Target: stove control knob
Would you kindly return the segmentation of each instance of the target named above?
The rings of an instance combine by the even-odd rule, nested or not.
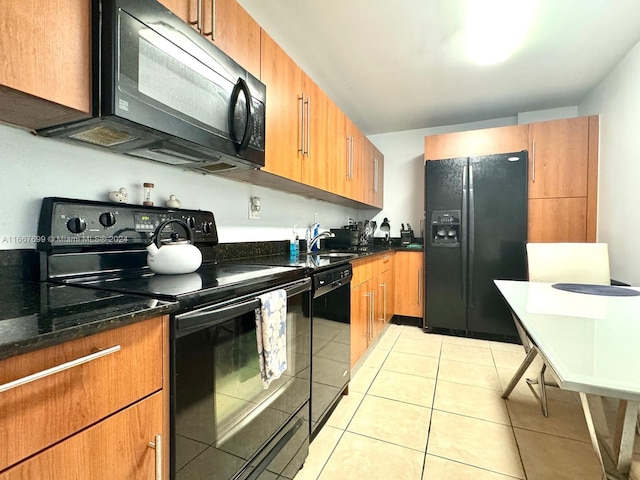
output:
[[[116,221],[116,216],[111,212],[105,212],[101,214],[100,213],[99,220],[100,224],[104,227],[107,228],[112,226],[115,225]]]
[[[87,226],[85,219],[78,217],[74,217],[67,221],[67,227],[70,232],[79,234],[85,231]]]
[[[186,218],[186,222],[189,227],[189,228],[194,229],[196,226],[196,220],[194,216],[190,216]]]
[[[202,232],[206,234],[210,234],[212,231],[212,222],[206,221],[208,222],[203,222],[202,227]]]

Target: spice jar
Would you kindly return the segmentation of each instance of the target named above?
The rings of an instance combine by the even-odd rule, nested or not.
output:
[[[143,183],[144,190],[144,194],[143,205],[146,206],[153,206],[153,202],[151,199],[151,193],[154,187],[154,183]]]

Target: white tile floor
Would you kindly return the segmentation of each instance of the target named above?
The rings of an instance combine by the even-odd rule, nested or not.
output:
[[[420,328],[408,326],[390,325],[351,382],[350,389],[310,447],[310,455],[295,480],[338,480],[342,479],[427,480],[459,479],[488,480],[524,479],[531,480],[601,480],[600,469],[591,445],[579,401],[574,394],[549,387],[549,418],[543,417],[536,401],[524,383],[518,385],[508,400],[501,399],[501,392],[524,357],[523,348],[517,345],[423,333]],[[640,478],[638,460],[634,464],[634,478]]]

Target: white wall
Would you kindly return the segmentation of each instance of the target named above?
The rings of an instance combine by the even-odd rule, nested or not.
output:
[[[640,285],[640,251],[639,247],[640,233],[640,191],[637,186],[640,175],[640,142],[638,142],[640,127],[640,44],[639,42],[583,101],[578,105],[579,115],[600,114],[598,221],[598,241],[608,242],[612,277],[634,285]]]
[[[163,205],[170,194],[176,194],[184,208],[213,210],[222,243],[263,240],[286,240],[290,238],[293,225],[298,225],[300,234],[314,219],[314,212],[318,212],[322,228],[339,227],[345,224],[348,217],[363,219],[366,212],[230,180],[212,175],[204,175],[161,164],[63,143],[57,140],[35,136],[24,130],[0,125],[0,184],[4,206],[0,208],[0,249],[35,248],[35,243],[24,238],[37,234],[37,222],[42,197],[55,196],[106,201],[108,192],[125,186],[129,193],[129,203],[142,204],[142,182],[151,182],[155,184],[153,199],[156,205]],[[260,220],[248,220],[249,196],[260,196],[262,207]]]

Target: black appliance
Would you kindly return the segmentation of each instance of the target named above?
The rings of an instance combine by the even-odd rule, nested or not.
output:
[[[293,478],[302,465],[308,453],[309,436],[310,362],[310,307],[311,278],[305,278],[305,269],[286,266],[216,263],[217,232],[212,212],[196,210],[178,210],[57,198],[44,198],[38,230],[43,280],[70,287],[128,293],[148,298],[150,303],[168,301],[178,302],[178,308],[170,318],[170,411],[171,479],[200,478],[241,479]],[[284,374],[264,389],[260,378],[256,343],[255,310],[259,305],[257,295],[283,288],[287,294],[286,338],[288,367]],[[144,246],[157,226],[166,219],[181,219],[191,228],[195,244],[203,252],[204,262],[196,272],[179,275],[160,275],[152,273],[147,266]],[[166,235],[170,235],[172,228],[183,228],[171,223]]]
[[[414,238],[414,233],[410,225],[411,224],[407,224],[406,230],[403,223],[402,226],[400,233],[400,242],[401,246],[407,246],[412,243],[413,243],[415,236]]]
[[[356,228],[351,228],[347,229],[343,228],[341,229],[330,229],[330,232],[334,234],[334,236],[323,240],[326,248],[333,249],[351,249],[355,250],[359,245],[361,230]]]
[[[426,228],[424,245],[425,257],[425,297],[424,328],[428,331],[445,330],[450,333],[516,341],[517,335],[513,321],[493,282],[494,279],[526,280],[527,202],[528,171],[526,151],[511,153],[425,162],[425,196]]]
[[[112,151],[209,173],[241,168],[258,168],[265,165],[265,116],[266,86],[156,0],[92,0],[93,110],[91,119],[39,130],[39,134],[88,145],[106,148]]]
[[[348,262],[336,267],[321,270],[313,274],[312,307],[312,325],[311,402],[311,439],[315,437],[345,392],[350,380],[350,284],[352,277],[352,267]]]

